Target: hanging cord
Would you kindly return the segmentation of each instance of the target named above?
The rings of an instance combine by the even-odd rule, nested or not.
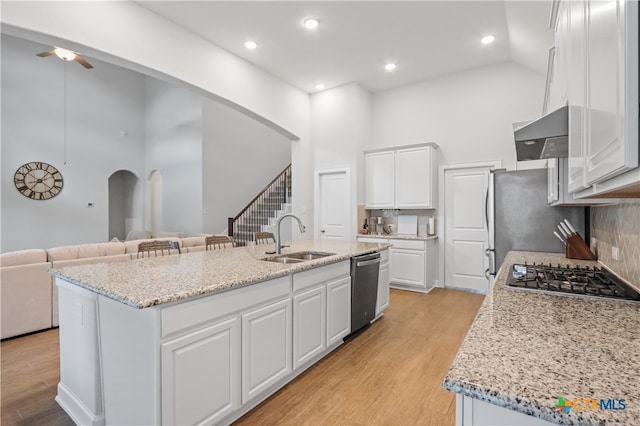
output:
[[[64,107],[63,134],[64,139],[63,142],[63,160],[64,160],[63,164],[66,165],[67,163],[67,64],[66,60],[64,63],[64,78],[63,91],[64,89],[63,97]]]

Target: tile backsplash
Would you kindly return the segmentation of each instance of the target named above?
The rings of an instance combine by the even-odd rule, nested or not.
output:
[[[591,237],[597,239],[596,252],[598,259],[610,269],[635,286],[640,288],[640,200],[623,200],[618,205],[591,207]],[[618,247],[618,260],[613,260],[612,247]]]
[[[399,215],[417,215],[417,233],[421,235],[426,235],[427,233],[428,222],[430,217],[436,217],[436,210],[424,209],[418,209],[414,210],[410,209],[400,210],[391,209],[389,210],[365,210],[363,213],[371,225],[371,218],[382,217],[383,224],[386,229],[389,229],[389,225],[392,225],[393,233],[397,233],[398,219]],[[370,233],[375,233],[375,227],[369,226]],[[359,222],[364,221],[360,220],[360,215],[359,214]],[[360,227],[363,225],[360,223]]]

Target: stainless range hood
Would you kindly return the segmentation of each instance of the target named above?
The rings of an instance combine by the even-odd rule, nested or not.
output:
[[[516,147],[517,160],[520,161],[566,157],[568,156],[568,106],[564,106],[544,116],[523,126],[514,125],[514,135]]]

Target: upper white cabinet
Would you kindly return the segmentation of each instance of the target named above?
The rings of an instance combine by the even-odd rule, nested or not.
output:
[[[567,68],[563,77],[567,83],[569,110],[569,139],[568,182],[569,190],[579,197],[590,197],[602,194],[616,195],[616,191],[627,192],[635,186],[636,193],[640,184],[638,124],[638,3],[621,0],[609,1],[565,1],[560,5],[556,46],[567,46]],[[564,22],[567,31],[560,31],[560,24]]]
[[[365,152],[366,176],[366,208],[371,209],[394,208],[400,209],[417,208],[435,208],[437,197],[437,145],[433,143],[398,147],[392,149],[371,151]]]
[[[380,151],[378,152],[365,153],[366,181],[366,207],[375,209],[384,208],[393,208],[395,205],[395,151]]]

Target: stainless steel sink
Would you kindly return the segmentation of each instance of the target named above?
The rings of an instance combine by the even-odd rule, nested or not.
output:
[[[275,256],[262,259],[262,260],[267,261],[281,263],[285,264],[294,263],[299,263],[304,261],[317,259],[329,256],[335,255],[337,253],[330,253],[310,251],[303,251]]]
[[[265,258],[261,260],[285,264],[298,263],[304,262],[304,260],[303,259],[299,259],[286,257],[273,257],[269,258]]]
[[[289,258],[305,260],[312,260],[329,256],[335,255],[336,253],[315,252],[313,251],[306,251],[302,252],[299,252],[283,255]]]

